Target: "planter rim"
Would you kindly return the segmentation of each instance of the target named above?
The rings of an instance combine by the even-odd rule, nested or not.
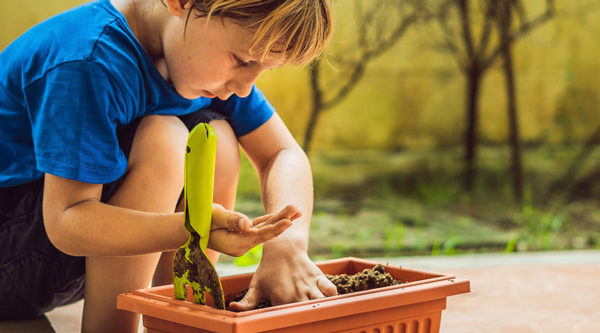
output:
[[[318,299],[309,300],[287,304],[272,306],[265,308],[251,310],[240,312],[219,309],[206,305],[202,305],[167,297],[153,292],[172,288],[171,285],[142,289],[131,292],[131,294],[177,305],[200,309],[203,311],[230,317],[244,317],[267,312],[272,312],[305,305],[309,305],[317,303],[323,303],[335,301],[346,298],[361,298],[361,296],[393,290],[399,289],[403,290],[407,288],[425,284],[431,285],[432,283],[457,279],[452,275],[444,275],[415,269],[401,268],[405,271],[434,275],[438,275],[436,277],[410,282],[403,283],[398,285],[383,287]],[[379,263],[372,261],[351,257],[340,258],[319,262],[318,265],[330,264],[340,262],[350,261],[370,265]],[[223,277],[223,279],[227,279],[245,277],[254,275],[252,273],[239,274]],[[386,267],[390,266],[399,267],[386,264],[382,266]]]
[[[339,312],[350,315],[385,309],[391,306],[396,307],[443,299],[445,304],[445,297],[470,291],[469,280],[458,279],[453,276],[387,265],[391,268],[399,269],[410,274],[425,274],[424,279],[393,286],[373,289],[353,293],[241,312],[222,310],[186,301],[177,300],[172,297],[165,296],[165,290],[172,289],[170,285],[138,290],[118,296],[117,303],[118,308],[135,312],[166,320],[170,320],[174,316],[178,316],[181,323],[193,327],[211,327],[218,331],[222,331],[233,325],[239,329],[251,325],[257,321],[269,321],[273,325],[285,325],[291,322],[296,322],[307,313],[315,320],[325,320],[339,317]],[[350,265],[371,266],[383,263],[350,257],[316,263],[317,265],[346,264]],[[243,277],[248,278],[252,273],[223,277],[223,280]]]

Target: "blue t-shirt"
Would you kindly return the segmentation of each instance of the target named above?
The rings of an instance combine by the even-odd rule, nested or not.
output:
[[[73,9],[43,22],[29,30],[0,53],[0,188],[26,183],[39,178],[45,173],[86,182],[101,184],[113,181],[123,175],[127,167],[127,160],[117,141],[116,130],[142,116],[151,115],[184,115],[208,106],[226,116],[237,136],[242,136],[256,129],[270,118],[275,110],[255,86],[248,97],[240,98],[234,95],[226,101],[204,98],[188,100],[178,95],[171,85],[165,82],[131,31],[123,15],[114,8],[109,0],[98,0]]]

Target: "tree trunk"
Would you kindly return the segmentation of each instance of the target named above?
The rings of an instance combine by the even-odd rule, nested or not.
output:
[[[518,116],[516,102],[516,93],[514,77],[514,71],[510,37],[511,16],[510,7],[507,1],[503,1],[500,13],[501,36],[503,45],[501,54],[503,59],[504,64],[503,68],[506,86],[507,100],[507,106],[509,125],[509,138],[511,150],[511,171],[513,179],[513,192],[514,198],[518,203],[522,203],[523,197],[522,164],[520,134],[519,136]]]
[[[318,60],[313,62],[310,69],[310,84],[312,96],[311,105],[311,109],[303,143],[303,149],[308,156],[311,148],[311,143],[313,138],[314,130],[317,124],[319,116],[323,108],[323,99],[322,92],[319,86],[319,69],[320,61]]]
[[[471,69],[466,74],[467,85],[466,108],[467,126],[465,132],[464,144],[465,148],[465,154],[464,185],[467,191],[472,191],[477,172],[475,163],[477,144],[477,138],[478,108],[478,102],[481,80],[481,75],[478,69]]]
[[[567,193],[567,203],[569,203],[577,200],[581,200],[585,198],[592,198],[594,193],[594,189],[597,185],[598,181],[600,178],[600,167],[597,167],[589,173],[584,177],[579,180],[572,185],[569,186]]]
[[[556,195],[567,190],[573,183],[582,166],[583,166],[594,150],[600,143],[600,127],[597,127],[592,134],[586,141],[580,151],[571,163],[565,174],[551,185],[546,196],[545,202],[548,202]]]

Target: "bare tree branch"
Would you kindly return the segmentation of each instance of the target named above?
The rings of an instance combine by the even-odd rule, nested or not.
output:
[[[469,6],[469,0],[457,0],[459,11],[461,18],[461,27],[462,37],[465,44],[468,59],[476,59],[476,54],[474,45],[473,40],[473,36],[471,28],[471,22]]]
[[[534,29],[543,24],[549,20],[553,17],[555,12],[554,5],[554,0],[546,0],[546,11],[530,21],[524,22],[522,23],[517,31],[513,32],[504,43],[499,43],[492,53],[487,57],[483,63],[483,68],[487,68],[491,66],[495,61],[502,51],[505,46],[505,43],[511,43],[521,38]]]
[[[348,93],[355,87],[364,73],[366,63],[390,49],[411,25],[415,24],[421,17],[421,13],[416,10],[404,17],[401,21],[395,28],[390,35],[374,42],[369,46],[367,42],[367,37],[366,20],[358,27],[360,57],[351,65],[352,69],[350,75],[345,79],[343,83],[332,96],[322,103],[324,109],[331,108],[345,98]],[[385,21],[381,20],[378,25],[384,25]],[[366,15],[372,15],[373,11],[369,11]]]
[[[519,20],[519,22],[521,26],[526,22],[527,22],[527,16],[525,7],[523,2],[521,1],[514,1],[514,5],[518,14]]]
[[[361,1],[355,0],[354,2],[355,10],[355,14],[357,15],[363,14],[364,18],[359,17],[356,18],[358,28],[357,30],[358,40],[357,44],[358,48],[365,48],[367,44],[366,38],[367,36],[367,22],[372,21],[372,17],[369,12],[364,12],[362,8]]]
[[[391,48],[406,32],[408,28],[421,20],[433,18],[435,15],[426,15],[424,0],[405,0],[401,2],[390,0],[386,2],[371,2],[368,9],[363,8],[362,4],[358,0],[354,1],[354,9],[357,16],[356,21],[356,45],[343,54],[332,55],[331,59],[335,59],[338,63],[343,65],[349,72],[341,71],[339,76],[346,76],[335,83],[342,81],[342,85],[332,84],[327,86],[327,91],[334,92],[329,96],[325,96],[325,91],[322,87],[320,78],[321,59],[315,61],[310,69],[310,84],[312,92],[312,108],[304,139],[304,149],[308,153],[314,131],[320,114],[323,110],[330,109],[344,99],[358,83],[364,74],[369,61],[379,56]],[[396,15],[400,18],[398,23],[390,28],[389,19],[390,15]],[[408,3],[412,6],[412,10],[405,11],[404,5]],[[388,9],[388,4],[397,10],[393,11]]]
[[[441,6],[439,11],[438,18],[438,22],[440,26],[442,35],[444,41],[442,47],[446,50],[450,52],[454,59],[460,71],[464,73],[466,70],[466,65],[463,61],[463,57],[460,51],[461,51],[458,45],[454,40],[454,32],[450,26],[448,22],[448,15],[451,9],[451,1],[447,1],[446,3]]]
[[[591,154],[596,146],[600,144],[600,127],[598,127],[587,140],[570,165],[565,174],[550,187],[549,194],[554,194],[567,188],[574,180],[586,160]]]
[[[484,25],[483,30],[480,37],[479,49],[478,53],[480,58],[483,58],[488,48],[492,29],[491,19],[486,19],[493,16],[494,4],[490,3],[497,0],[486,0],[484,5],[485,7],[484,11],[486,12],[486,18],[484,21]]]

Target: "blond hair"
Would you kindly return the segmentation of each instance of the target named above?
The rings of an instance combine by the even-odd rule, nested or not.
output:
[[[229,18],[239,24],[252,30],[254,34],[249,52],[255,54],[262,60],[271,53],[282,53],[286,63],[298,65],[306,64],[321,54],[333,31],[333,17],[331,0],[189,0],[196,16],[209,18],[214,17]]]

